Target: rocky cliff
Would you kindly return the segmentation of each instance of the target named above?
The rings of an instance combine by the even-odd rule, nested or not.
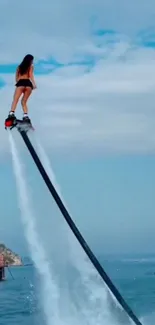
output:
[[[11,251],[11,249],[7,248],[4,244],[0,243],[0,254],[3,254],[5,262],[8,266],[10,265],[17,266],[21,266],[23,265],[21,257],[17,254]]]

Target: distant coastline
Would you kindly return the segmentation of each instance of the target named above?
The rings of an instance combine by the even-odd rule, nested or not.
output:
[[[17,254],[11,250],[12,249],[6,247],[3,243],[0,243],[0,255],[2,254],[4,257],[5,265],[8,266],[23,266],[22,258]]]

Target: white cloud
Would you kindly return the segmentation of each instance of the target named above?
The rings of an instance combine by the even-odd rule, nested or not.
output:
[[[68,62],[77,52],[77,50],[89,46],[92,39],[92,31],[96,31],[97,28],[113,29],[124,35],[134,36],[142,29],[144,30],[149,27],[154,25],[155,4],[153,0],[149,0],[149,4],[146,0],[138,0],[135,2],[124,2],[124,0],[84,0],[67,0],[64,2],[60,0],[53,2],[46,0],[42,2],[28,0],[24,3],[17,0],[9,0],[5,1],[1,1],[0,8],[0,39],[1,43],[0,62],[17,62],[26,52],[32,52],[37,58],[44,57],[51,55],[57,56],[58,59]],[[26,25],[24,22],[25,16],[27,20]]]

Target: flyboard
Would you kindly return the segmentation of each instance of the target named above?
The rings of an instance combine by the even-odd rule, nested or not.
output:
[[[119,292],[106,272],[94,254],[91,250],[87,243],[75,224],[66,208],[55,188],[39,158],[27,134],[29,130],[34,130],[30,120],[20,120],[13,118],[8,117],[5,121],[5,129],[11,129],[15,127],[17,128],[23,140],[37,167],[45,183],[61,212],[63,216],[66,221],[80,244],[90,260],[98,272],[101,277],[115,297],[127,314],[132,321],[137,325],[142,325],[142,324]]]
[[[18,119],[14,117],[9,117],[5,119],[5,127],[6,131],[8,129],[12,130],[15,126],[21,133],[21,131],[25,131],[26,133],[31,130],[35,131],[34,130],[34,128],[32,124],[30,119],[26,119],[24,120]]]

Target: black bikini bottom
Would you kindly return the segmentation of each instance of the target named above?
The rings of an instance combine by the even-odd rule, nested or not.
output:
[[[16,84],[15,86],[18,87],[29,87],[33,89],[33,85],[30,79],[20,79]]]

